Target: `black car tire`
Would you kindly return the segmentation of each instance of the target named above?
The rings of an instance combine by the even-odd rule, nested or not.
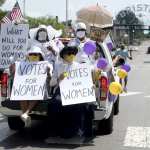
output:
[[[8,125],[10,129],[15,130],[20,130],[24,128],[25,124],[18,115],[16,118],[16,116],[14,117],[8,117]]]
[[[149,46],[146,53],[149,54],[150,54],[150,48]]]
[[[104,135],[111,134],[113,130],[113,120],[114,112],[114,108],[113,106],[112,111],[108,119],[104,119],[98,122],[98,126],[97,129],[96,134],[100,135]]]
[[[114,115],[118,115],[119,113],[119,98],[120,100],[119,94],[116,101],[114,104]]]

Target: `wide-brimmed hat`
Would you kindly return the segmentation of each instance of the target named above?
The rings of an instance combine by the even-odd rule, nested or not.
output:
[[[44,58],[42,59],[46,58],[44,57],[44,53],[42,51],[40,47],[36,46],[32,46],[28,52],[27,51],[27,56],[29,56],[31,54],[42,54],[40,55]]]
[[[60,52],[60,57],[63,58],[64,58],[64,55],[69,54],[71,54],[76,55],[78,52],[78,48],[75,46],[67,46],[63,48]]]
[[[49,26],[44,25],[40,25],[36,28],[34,28],[30,29],[29,34],[31,39],[35,39],[37,35],[37,32],[41,29],[45,29],[47,31],[49,40],[52,40],[53,38],[57,38],[61,36],[62,34],[62,30],[57,30],[53,28],[53,27],[49,25]]]
[[[59,38],[62,34],[62,30],[60,29],[61,30],[57,30],[50,25],[48,26],[47,27],[48,35],[50,39],[57,38]]]

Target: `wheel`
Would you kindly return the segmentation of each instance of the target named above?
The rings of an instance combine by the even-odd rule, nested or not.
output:
[[[114,115],[118,115],[119,113],[119,97],[120,99],[119,94],[116,101],[114,104]]]
[[[20,117],[16,116],[18,117],[8,117],[8,125],[10,129],[15,130],[19,130],[23,129],[25,125],[23,121],[22,121]]]
[[[97,129],[96,134],[100,135],[104,135],[111,134],[113,130],[113,120],[114,112],[114,108],[113,106],[112,111],[109,118],[107,119],[102,120],[98,122],[97,127]]]

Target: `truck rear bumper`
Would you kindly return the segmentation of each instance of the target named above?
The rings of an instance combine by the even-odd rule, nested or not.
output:
[[[0,113],[2,113],[4,115],[9,117],[10,116],[20,116],[22,113],[22,111],[20,110],[11,109],[6,107],[0,107]],[[95,110],[94,113],[94,120],[103,120],[105,118],[106,114],[106,110]],[[39,114],[39,115],[42,113],[38,113],[34,111],[31,113],[35,114]]]
[[[106,110],[105,109],[101,109],[99,110],[95,110],[94,113],[94,120],[96,121],[103,120],[105,118],[106,114]]]
[[[6,116],[19,116],[23,113],[22,112],[20,108],[20,102],[18,101],[11,101],[8,99],[1,102],[0,110],[0,114],[1,113]],[[38,105],[35,107],[31,113],[32,114],[43,116],[44,114],[44,116],[47,115],[48,103],[48,101],[46,100],[44,101],[39,101]]]
[[[0,113],[1,113],[6,116],[19,116],[23,113],[22,112],[21,110],[16,110],[5,107],[2,107],[1,105],[0,109]]]
[[[20,111],[20,106],[19,101],[10,101],[9,99],[1,102],[0,113],[1,113],[6,116],[20,116],[22,113],[21,109]],[[99,109],[95,109],[94,112],[94,120],[101,120],[106,119],[110,116],[111,112],[111,106],[112,108],[111,104],[112,105],[111,103],[110,108],[109,106],[106,110],[106,107],[102,107]],[[48,106],[48,101],[46,100],[44,101],[40,101],[38,105],[33,110],[31,114],[34,114],[40,116],[38,115],[43,116],[47,116]],[[107,109],[109,108],[109,110]]]

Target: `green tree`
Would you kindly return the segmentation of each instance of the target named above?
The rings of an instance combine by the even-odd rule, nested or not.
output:
[[[5,11],[0,10],[0,20],[8,13]]]
[[[131,45],[133,41],[133,39],[138,37],[139,38],[143,36],[144,35],[143,30],[142,30],[144,26],[143,27],[143,22],[138,19],[135,14],[135,13],[130,10],[122,10],[117,14],[115,22],[116,26],[117,25],[126,27],[126,32],[129,33],[129,38]]]
[[[49,17],[40,17],[38,18],[26,17],[27,20],[30,28],[34,28],[39,26],[41,24],[48,25],[52,25],[55,29],[59,30],[57,29],[62,29],[63,33],[64,36],[64,32],[65,26],[63,23],[59,22],[58,21],[58,16],[55,17],[57,18]],[[7,12],[0,10],[0,21],[7,13]]]
[[[2,11],[1,9],[0,11],[0,20],[5,16],[7,12]],[[0,0],[0,6],[2,6],[4,4],[5,0]]]
[[[0,8],[0,20],[8,13],[6,11],[2,11]],[[0,6],[2,6],[5,2],[7,0],[0,0]]]
[[[64,33],[65,25],[62,23],[58,22],[58,17],[54,18],[50,17],[49,18],[43,17],[35,18],[29,17],[25,18],[27,19],[29,24],[30,28],[33,28],[39,26],[40,24],[49,25],[53,26],[54,28],[58,30],[58,29],[62,29],[63,31],[63,35]]]
[[[58,29],[64,29],[64,25],[63,24],[58,22],[56,19],[57,18],[48,18],[42,17],[36,18],[28,17],[25,19],[27,19],[30,26],[30,28],[36,27],[41,24],[50,25],[51,25],[55,28]]]
[[[138,23],[138,19],[135,14],[135,13],[129,10],[123,10],[119,12],[116,17],[116,22],[121,25],[130,25],[137,24]]]
[[[0,7],[3,3],[4,5],[5,0],[0,0]]]

